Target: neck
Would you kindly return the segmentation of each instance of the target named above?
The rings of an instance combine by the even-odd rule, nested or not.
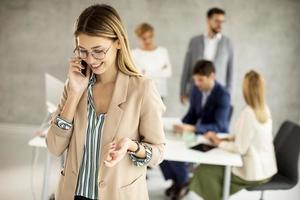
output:
[[[214,88],[215,82],[216,81],[212,81],[209,88],[204,92],[209,92],[210,91]]]
[[[140,48],[143,50],[147,51],[151,51],[157,48],[156,47],[156,46],[157,45],[153,44],[149,46],[141,46]]]
[[[103,84],[114,82],[115,82],[117,77],[118,71],[117,67],[116,66],[112,66],[108,68],[110,69],[108,70],[102,74],[96,74],[96,82]]]
[[[208,37],[211,38],[215,37],[216,35],[216,33],[209,28],[208,31]]]

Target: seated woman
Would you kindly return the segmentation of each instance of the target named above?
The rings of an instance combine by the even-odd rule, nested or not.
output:
[[[272,121],[269,109],[265,101],[265,90],[263,78],[256,71],[250,71],[245,76],[243,84],[243,93],[246,104],[246,106],[242,111],[235,125],[234,133],[225,139],[220,139],[215,133],[211,132],[205,136],[213,143],[213,144],[224,150],[241,154],[243,162],[243,167],[234,167],[232,170],[230,193],[231,195],[245,188],[254,186],[268,182],[273,175],[277,172],[277,168],[273,143],[272,132]],[[206,165],[200,165],[196,170],[190,184],[190,189],[200,195],[205,200],[221,200],[222,196],[223,181],[224,171],[224,167],[220,166]]]

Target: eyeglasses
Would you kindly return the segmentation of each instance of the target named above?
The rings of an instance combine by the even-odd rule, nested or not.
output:
[[[92,56],[96,59],[100,60],[104,59],[107,53],[113,44],[113,42],[106,50],[98,49],[94,49],[90,51],[76,47],[73,52],[77,56],[81,59],[86,59],[88,56],[90,52]]]

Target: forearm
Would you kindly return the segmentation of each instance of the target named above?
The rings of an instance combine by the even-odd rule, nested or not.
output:
[[[139,145],[140,148],[139,151],[134,155],[140,158],[145,158],[146,156],[146,151],[143,145]],[[131,152],[135,152],[138,148],[138,146],[135,141],[134,141],[130,139],[129,140],[129,145],[128,150]]]
[[[74,93],[70,93],[67,98],[66,102],[60,114],[61,117],[69,122],[71,122],[73,121],[77,106],[80,99],[80,95],[78,95]]]

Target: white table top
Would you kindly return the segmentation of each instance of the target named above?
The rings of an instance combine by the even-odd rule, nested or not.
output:
[[[29,146],[36,147],[46,148],[47,146],[46,147],[45,137],[37,136],[36,136],[32,138],[28,143]]]
[[[233,153],[217,148],[213,149],[209,151],[205,152],[189,149],[186,143],[181,136],[177,136],[171,132],[174,123],[180,123],[180,120],[177,118],[164,118],[164,126],[166,133],[167,145],[166,143],[165,157],[164,155],[165,160],[180,161],[182,162],[199,163],[216,165],[233,166],[242,166],[242,160],[240,154]],[[193,145],[201,143],[210,143],[202,136],[198,136],[196,140]],[[221,137],[225,134],[219,134]]]

